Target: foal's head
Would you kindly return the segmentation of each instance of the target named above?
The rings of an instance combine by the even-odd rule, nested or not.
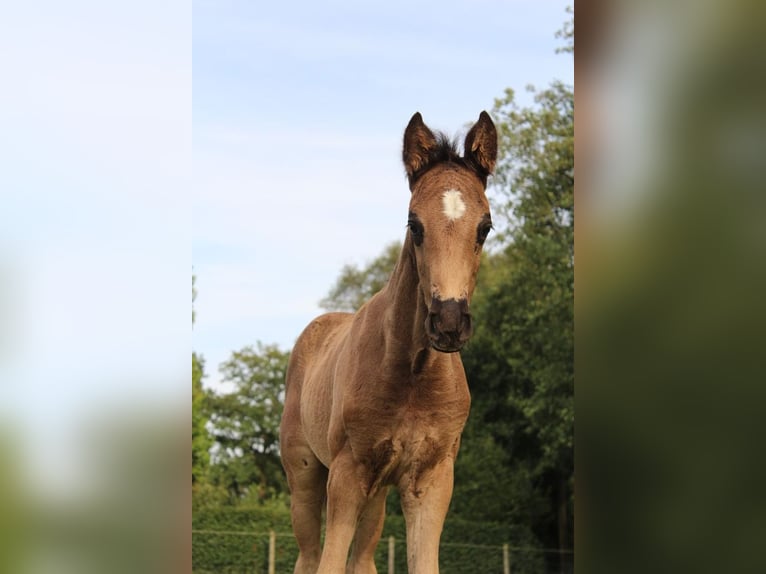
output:
[[[487,178],[494,169],[497,150],[497,136],[495,127],[488,113],[483,112],[466,135],[463,156],[459,155],[454,144],[441,134],[436,135],[424,124],[420,113],[415,113],[405,131],[403,157],[412,195],[409,209],[408,234],[414,249],[422,295],[429,311],[425,327],[432,346],[439,351],[452,352],[459,351],[473,333],[469,305],[475,285],[482,246],[491,228],[490,208],[485,193]]]

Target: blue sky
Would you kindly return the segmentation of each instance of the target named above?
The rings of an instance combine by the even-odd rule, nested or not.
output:
[[[399,155],[403,130],[414,111],[421,111],[428,126],[452,133],[461,132],[511,86],[521,103],[529,103],[528,84],[544,87],[556,78],[573,84],[572,56],[554,53],[560,42],[554,35],[568,17],[565,1],[495,0],[424,2],[228,2],[196,0],[193,5],[193,264],[199,290],[193,347],[207,359],[207,385],[218,385],[217,366],[234,350],[259,341],[289,349],[305,324],[322,310],[317,306],[346,263],[363,264],[378,255],[387,243],[403,238],[409,193]]]

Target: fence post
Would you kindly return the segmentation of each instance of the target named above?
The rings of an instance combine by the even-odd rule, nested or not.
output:
[[[395,539],[393,536],[389,536],[388,541],[388,574],[395,574]]]
[[[502,548],[503,554],[503,570],[504,574],[510,574],[510,563],[509,548],[509,544],[505,543]]]
[[[276,534],[274,530],[270,530],[269,535],[268,563],[268,574],[275,574],[275,558]]]

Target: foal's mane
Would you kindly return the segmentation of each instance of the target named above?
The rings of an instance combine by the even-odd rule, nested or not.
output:
[[[436,145],[428,150],[428,161],[418,170],[413,175],[410,182],[412,183],[433,167],[439,164],[446,163],[451,163],[470,170],[474,172],[482,179],[486,182],[486,174],[484,170],[472,160],[472,158],[461,155],[461,146],[458,140],[459,134],[452,138],[443,132],[439,131],[433,134],[436,140]]]
[[[466,163],[460,152],[457,137],[451,138],[443,132],[438,132],[434,134],[436,139],[436,145],[431,151],[429,155],[429,164],[433,163],[448,162],[458,163],[465,165]]]

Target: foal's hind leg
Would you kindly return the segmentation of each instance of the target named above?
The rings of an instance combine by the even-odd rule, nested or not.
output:
[[[319,565],[321,553],[321,542],[320,538],[322,511],[325,503],[327,476],[327,470],[318,460],[307,446],[288,446],[282,452],[283,464],[285,468],[291,493],[291,516],[294,534],[298,543],[299,553],[294,570],[294,574],[315,574]]]

